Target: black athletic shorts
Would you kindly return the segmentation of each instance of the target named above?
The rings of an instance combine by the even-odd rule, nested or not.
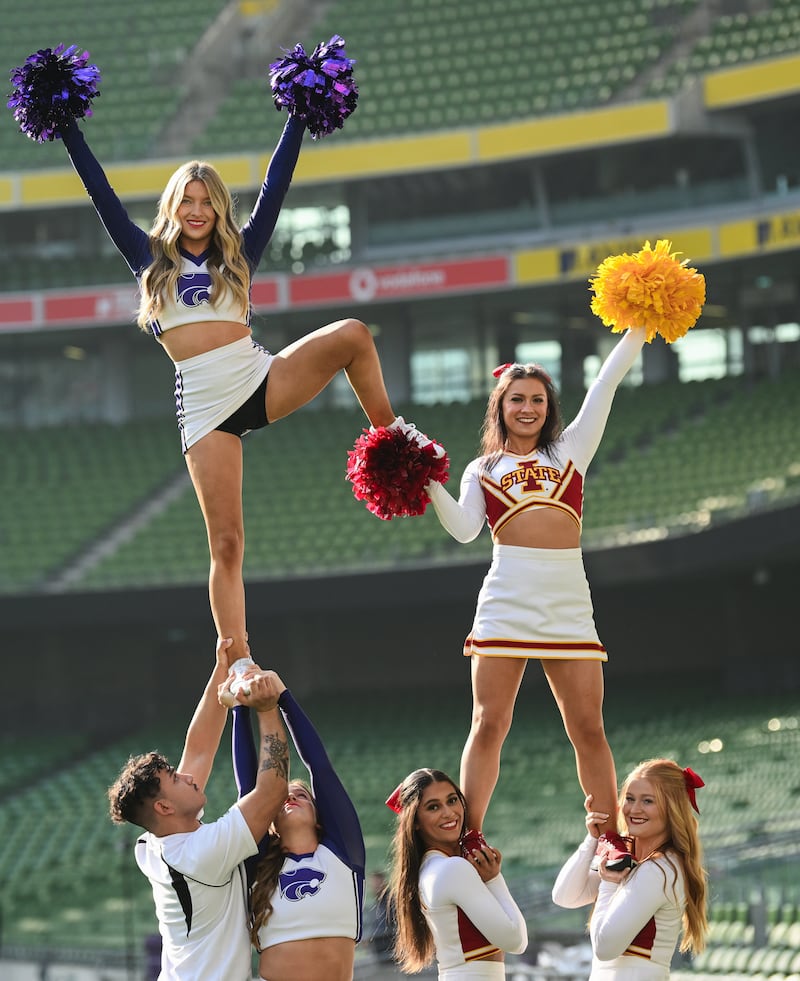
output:
[[[266,389],[269,376],[269,371],[263,381],[252,395],[224,421],[216,427],[217,430],[229,433],[241,437],[251,431],[263,428],[269,424],[266,412]]]

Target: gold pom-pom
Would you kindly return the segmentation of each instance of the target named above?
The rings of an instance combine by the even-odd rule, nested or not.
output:
[[[638,253],[611,256],[601,263],[595,276],[590,279],[590,287],[595,295],[591,302],[591,310],[614,332],[623,332],[630,328],[645,328],[648,343],[659,333],[668,344],[687,333],[699,318],[705,299],[705,278],[694,269],[687,266],[687,260],[678,261],[676,253],[670,253],[671,241],[658,240],[653,250],[648,241]]]

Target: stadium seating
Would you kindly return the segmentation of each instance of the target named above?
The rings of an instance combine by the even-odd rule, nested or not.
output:
[[[442,0],[434,6],[415,2],[411,11],[385,0],[336,0],[315,26],[314,39],[303,39],[309,51],[315,42],[336,33],[346,37],[348,55],[356,59],[360,97],[358,110],[348,121],[336,140],[381,137],[484,124],[605,104],[672,43],[676,29],[653,15],[648,0],[631,0],[622,6],[564,5],[552,0],[523,0],[487,3],[482,0]],[[252,149],[254,120],[258,121],[260,140],[269,145],[282,122],[268,114],[269,93],[265,77],[239,80],[193,149],[198,153],[220,152],[218,147]],[[669,5],[679,19],[694,6],[696,0],[674,0]]]
[[[418,3],[401,9],[386,0],[366,4],[359,0],[337,0],[315,26],[315,40],[340,32],[346,37],[351,55],[357,58],[362,104],[339,138],[370,137],[471,125],[587,107],[605,103],[662,55],[679,35],[679,22],[695,8],[698,0],[633,0],[611,7],[589,4],[560,5],[556,0],[519,0],[515,3],[443,0],[434,7]],[[104,159],[140,159],[153,154],[155,137],[186,94],[175,87],[173,75],[225,4],[222,0],[206,0],[192,7],[179,2],[166,17],[162,9],[145,5],[141,17],[128,17],[122,0],[114,0],[87,19],[54,3],[40,4],[34,11],[11,8],[5,15],[0,54],[7,65],[19,64],[30,51],[63,41],[87,48],[103,73],[102,98],[92,124],[94,145]],[[680,60],[668,77],[654,80],[652,92],[673,91],[687,72],[697,73],[742,60],[774,56],[798,49],[797,10],[792,0],[782,0],[770,11],[716,18],[711,35],[699,39],[690,56]],[[263,111],[269,104],[265,76],[239,80],[195,148],[206,152],[253,147],[253,122],[258,121],[259,142],[280,124],[277,114]],[[0,130],[0,170],[60,164],[59,150],[35,148],[6,127]],[[159,31],[149,31],[149,12],[158,17]],[[120,41],[119,24],[125,24],[125,38]]]
[[[800,444],[794,424],[800,410],[800,383],[795,372],[755,383],[747,391],[748,415],[759,419],[760,433],[745,457],[741,454],[740,380],[734,378],[687,384],[674,383],[621,389],[587,481],[584,538],[586,547],[633,540],[640,533],[698,530],[757,509],[797,500],[800,489]],[[249,581],[317,571],[378,569],[427,562],[453,562],[489,556],[490,542],[486,532],[468,546],[459,545],[444,533],[431,509],[421,518],[383,522],[368,514],[344,478],[347,452],[365,423],[359,410],[317,411],[310,410],[245,439],[244,507],[247,538],[244,574]],[[173,424],[167,418],[123,426],[72,427],[21,434],[0,431],[0,448],[9,462],[0,475],[0,489],[12,504],[5,525],[8,559],[0,571],[0,592],[19,592],[38,587],[119,526],[164,487],[184,475]],[[127,540],[89,568],[72,588],[103,589],[149,581],[152,585],[203,582],[208,574],[208,553],[202,518],[190,483]],[[451,455],[451,491],[455,494],[462,469],[476,452],[484,403],[408,408],[405,413],[442,441]],[[298,494],[296,473],[314,466],[314,484]],[[579,393],[566,392],[562,403],[568,421],[579,405]],[[697,477],[687,489],[685,475],[689,467]]]
[[[672,693],[653,688],[645,705],[609,698],[606,710],[607,731],[622,773],[644,756],[671,755],[700,772],[707,784],[700,795],[701,823],[711,877],[711,946],[697,966],[709,974],[753,964],[753,972],[788,973],[800,950],[799,892],[792,870],[800,829],[793,804],[800,790],[796,768],[800,731],[792,696],[712,702],[702,693]],[[183,733],[175,722],[170,726],[149,726],[98,748],[75,746],[60,755],[56,768],[51,753],[30,751],[24,778],[0,788],[0,867],[4,869],[5,945],[122,948],[155,929],[148,885],[135,868],[131,852],[136,829],[114,827],[106,817],[105,790],[129,754],[156,747],[176,759]],[[397,692],[391,697],[337,695],[335,701],[319,696],[303,703],[318,728],[362,819],[370,869],[384,865],[394,817],[382,802],[405,774],[420,765],[439,766],[455,776],[469,718],[468,692],[460,690]],[[529,692],[526,685],[504,753],[500,779],[489,814],[487,832],[503,851],[506,876],[520,896],[548,890],[555,870],[583,836],[582,797],[575,778],[574,759],[552,699],[543,686]],[[220,815],[236,794],[223,752],[209,788],[208,817]],[[758,948],[750,909],[757,884],[770,911],[765,945]],[[530,930],[545,932],[555,910],[538,905]],[[712,738],[722,740],[720,752],[703,752]]]
[[[768,8],[751,13],[744,12],[715,18],[710,34],[698,38],[688,54],[677,59],[666,72],[653,79],[647,87],[648,94],[656,96],[672,94],[680,90],[687,80],[707,72],[760,59],[780,57],[800,50],[800,9],[794,0],[777,0]]]
[[[432,132],[604,106],[624,92],[626,99],[652,66],[664,59],[668,70],[658,72],[639,95],[664,95],[678,91],[688,77],[739,61],[778,56],[800,48],[799,15],[795,0],[781,0],[766,12],[715,17],[711,33],[699,39],[688,55],[671,60],[670,53],[682,37],[681,24],[697,7],[697,0],[631,0],[611,6],[540,0],[488,3],[483,0],[443,0],[435,5],[397,6],[388,1],[339,0],[327,6],[306,45],[341,32],[358,64],[359,109],[336,136],[336,142]],[[104,76],[94,117],[88,124],[91,144],[101,161],[141,160],[162,154],[164,131],[176,113],[191,112],[191,97],[175,80],[206,29],[226,5],[222,0],[205,0],[193,9],[180,2],[168,17],[147,5],[138,17],[130,17],[121,0],[114,0],[89,21],[48,1],[34,15],[14,7],[5,16],[0,55],[9,66],[19,64],[31,50],[73,39],[88,49]],[[272,148],[286,117],[272,107],[266,71],[277,50],[265,56],[261,74],[235,80],[210,121],[198,120],[199,134],[184,151],[204,156]],[[552,203],[548,219],[555,227],[735,201],[749,197],[750,187],[743,178],[696,182],[684,190],[670,186]],[[398,222],[374,223],[366,238],[370,249],[442,237],[536,231],[543,219],[537,209],[523,207]],[[39,255],[10,255],[0,289],[9,290],[127,281],[129,275],[118,258],[99,256],[94,242],[91,253],[46,266]],[[64,152],[57,142],[40,147],[20,136],[9,114],[0,130],[0,172],[65,166]],[[312,264],[327,265],[336,249],[333,239],[306,243],[302,251],[279,231],[263,261],[265,268],[298,272]],[[151,8],[160,30],[149,30]]]
[[[8,70],[23,63],[27,56],[38,49],[64,44],[76,44],[89,51],[92,61],[101,71],[100,98],[96,100],[91,124],[93,148],[101,160],[139,159],[153,154],[155,139],[185,94],[175,84],[175,71],[225,5],[225,0],[200,0],[196,3],[177,0],[166,9],[156,0],[142,0],[134,11],[125,0],[109,0],[101,6],[81,9],[52,0],[31,5],[4,5],[3,30],[0,34],[0,61]],[[65,166],[64,149],[57,144],[38,146],[20,135],[10,114],[6,111],[0,131],[0,170],[21,170],[49,166]]]
[[[182,465],[176,457],[177,437],[174,428],[151,422],[139,422],[120,427],[105,425],[76,425],[40,429],[32,432],[4,431],[0,434],[4,463],[0,480],[5,505],[2,521],[4,559],[0,569],[0,591],[19,592],[38,586],[99,538],[116,528],[152,495],[171,479]]]
[[[500,2],[442,0],[434,6],[418,2],[400,8],[386,0],[338,0],[326,9],[306,47],[336,32],[346,37],[349,54],[357,59],[360,107],[336,139],[370,138],[490,123],[604,105],[668,51],[680,36],[680,22],[696,8],[698,0],[628,0],[623,5],[562,4],[555,0]],[[123,0],[112,0],[86,20],[52,0],[31,10],[17,6],[5,12],[0,57],[7,66],[19,65],[32,50],[64,41],[88,48],[102,75],[101,95],[92,124],[92,143],[102,160],[141,159],[158,152],[156,137],[188,94],[174,84],[175,72],[225,5],[224,0],[172,5],[169,16],[151,0],[131,18]],[[768,10],[715,17],[709,34],[698,38],[690,50],[647,83],[647,96],[678,92],[687,78],[722,67],[797,51],[800,47],[800,15],[795,0],[776,0]],[[271,145],[284,119],[271,109],[266,73],[270,56],[265,56],[263,75],[239,79],[191,150],[208,154]],[[38,147],[19,136],[8,122],[0,130],[0,171],[63,165],[63,151],[57,146]],[[150,30],[151,16],[158,19],[159,31]],[[125,41],[119,39],[119,23],[125,23]]]

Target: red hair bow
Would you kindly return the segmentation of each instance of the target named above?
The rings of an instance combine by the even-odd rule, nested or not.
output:
[[[400,814],[402,810],[402,806],[400,801],[403,784],[402,781],[395,789],[385,802],[388,807],[397,814]]]
[[[506,363],[496,367],[492,372],[492,373],[495,378],[499,378],[503,373],[505,371],[512,366],[513,363]]]
[[[705,786],[704,782],[689,766],[683,769],[685,784],[692,808],[699,814],[699,810],[697,806],[695,790]]]

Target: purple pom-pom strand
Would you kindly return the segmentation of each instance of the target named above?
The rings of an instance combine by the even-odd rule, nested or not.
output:
[[[10,77],[13,89],[7,105],[12,110],[22,132],[32,139],[41,143],[61,137],[61,132],[69,120],[92,116],[91,101],[100,94],[97,87],[100,80],[100,73],[96,65],[89,64],[89,53],[74,45],[67,47],[62,43],[53,49],[41,49],[28,57],[23,65],[12,70]]]
[[[290,53],[285,48],[286,56],[270,65],[270,82],[276,108],[285,110],[305,121],[312,138],[322,137],[342,127],[344,120],[357,108],[358,90],[353,77],[354,60],[346,56],[344,39],[337,34],[328,41],[317,45],[310,56],[299,42]]]

